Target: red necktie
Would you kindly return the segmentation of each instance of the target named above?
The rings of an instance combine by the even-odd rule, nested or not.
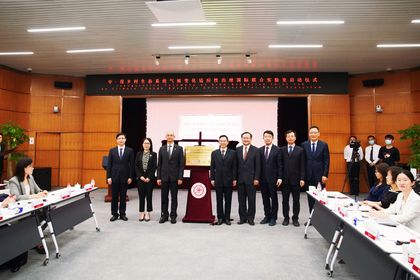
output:
[[[246,160],[248,151],[248,147],[245,146],[245,149],[243,159]]]

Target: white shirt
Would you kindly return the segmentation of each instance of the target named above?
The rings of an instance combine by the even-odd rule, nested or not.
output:
[[[365,148],[365,159],[369,164],[372,163],[370,159],[370,154],[373,146],[373,163],[376,164],[379,160],[379,156],[378,158],[379,152],[379,151],[381,147],[380,145],[375,144],[373,145],[374,146],[370,145]]]
[[[267,149],[268,147],[268,152],[267,157],[269,157],[272,147],[272,144],[268,146],[265,145],[264,148],[264,157]]]
[[[29,184],[22,183],[23,187],[23,195],[30,195],[30,188]]]
[[[122,146],[118,146],[118,153],[119,157],[121,153],[122,156],[124,154],[125,146],[126,145]],[[122,152],[120,152],[121,150],[122,148]]]
[[[311,152],[314,150],[312,150],[313,148],[313,144],[315,144],[314,149],[315,152],[317,150],[317,146],[318,140],[314,142],[310,141],[311,148],[310,146]]]
[[[403,193],[399,193],[395,202],[388,207],[390,208],[385,209],[385,212],[389,214],[391,220],[395,221],[404,225],[410,228],[415,231],[420,233],[420,196],[412,190],[409,195],[406,201],[403,200]]]
[[[350,147],[350,145],[347,145],[344,149],[344,158],[346,161],[347,162],[351,162],[351,160],[353,152],[353,148]],[[363,151],[361,147],[360,146],[358,150],[359,156],[359,158],[355,158],[355,162],[358,162],[362,160],[363,158]]]

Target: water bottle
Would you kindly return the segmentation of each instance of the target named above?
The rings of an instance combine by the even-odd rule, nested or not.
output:
[[[412,264],[413,263],[415,259],[417,254],[419,253],[419,249],[416,243],[416,239],[410,239],[410,243],[408,249],[408,262]]]
[[[95,181],[92,177],[90,184],[92,188],[95,187]]]
[[[319,183],[318,182],[317,189],[317,194],[320,194],[322,190],[321,184]]]

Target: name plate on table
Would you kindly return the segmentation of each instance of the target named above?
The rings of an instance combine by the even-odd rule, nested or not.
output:
[[[214,147],[210,146],[188,146],[185,148],[186,166],[210,166],[211,158],[211,154],[214,149]]]

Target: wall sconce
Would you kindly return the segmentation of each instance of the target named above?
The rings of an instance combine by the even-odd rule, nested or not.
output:
[[[217,64],[220,65],[222,62],[222,57],[219,53],[218,55],[216,55],[217,60]]]
[[[377,112],[375,113],[382,113],[383,111],[383,109],[381,105],[376,105],[375,111]]]
[[[190,56],[188,55],[186,55],[184,59],[185,66],[186,65],[190,64],[189,63]]]
[[[53,108],[53,113],[59,113],[60,111],[59,107],[57,106],[59,105],[54,105]]]
[[[159,66],[160,64],[160,56],[155,56],[155,58],[154,62],[156,66]]]
[[[245,55],[247,64],[251,64],[252,62],[251,55],[249,54],[247,54]]]

